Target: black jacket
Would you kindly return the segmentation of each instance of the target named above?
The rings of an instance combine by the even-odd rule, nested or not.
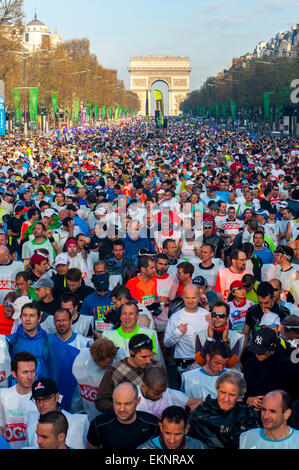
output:
[[[205,401],[199,405],[192,415],[190,423],[190,429],[188,435],[201,441],[209,448],[239,449],[239,440],[240,434],[250,429],[260,427],[261,423],[257,412],[255,412],[254,408],[238,401],[230,411],[224,411],[219,407],[217,399],[212,399],[209,394]]]
[[[123,285],[125,285],[129,279],[131,274],[135,269],[136,271],[136,267],[134,263],[131,259],[127,257],[123,259],[121,266],[118,266],[116,262],[113,257],[110,257],[105,259],[105,261],[107,269],[107,274],[110,275],[121,275],[122,277]]]

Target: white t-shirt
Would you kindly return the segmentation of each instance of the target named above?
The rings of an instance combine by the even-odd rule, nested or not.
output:
[[[290,431],[289,436],[283,439],[279,440],[270,440],[265,436],[263,428],[252,429],[245,432],[240,435],[240,442],[239,449],[299,449],[299,431],[289,427]]]
[[[182,373],[182,380],[181,391],[190,397],[198,398],[204,401],[209,394],[212,398],[216,398],[217,394],[215,386],[215,383],[218,377],[225,372],[229,370],[224,368],[220,374],[215,375],[211,375],[206,372],[203,367],[198,368]]]
[[[5,438],[10,445],[12,449],[19,449],[28,445],[27,440],[27,432],[28,414],[30,410],[36,409],[34,404],[30,399],[32,394],[30,393],[23,395],[19,394],[16,390],[16,385],[14,386],[0,391],[0,427],[4,428],[5,432]]]
[[[166,390],[162,395],[162,397],[158,400],[151,400],[144,397],[141,390],[141,386],[137,386],[138,391],[138,395],[141,399],[141,400],[137,407],[137,411],[142,411],[150,413],[154,415],[160,415],[167,407],[172,406],[178,406],[182,407],[186,406],[189,397],[180,391],[168,388]]]
[[[175,346],[174,358],[189,359],[195,359],[195,336],[197,332],[208,327],[207,316],[210,314],[208,310],[199,307],[197,312],[191,313],[185,311],[187,310],[182,309],[172,315],[169,320],[165,332],[164,343],[166,347],[170,347]],[[182,323],[188,323],[186,334],[182,334],[178,327]]]

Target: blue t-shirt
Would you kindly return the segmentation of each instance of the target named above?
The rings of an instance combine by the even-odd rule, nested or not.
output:
[[[11,449],[11,447],[9,443],[0,435],[0,449]]]
[[[268,248],[264,246],[262,250],[254,250],[254,252],[253,253],[261,258],[263,262],[263,264],[270,264],[274,263],[274,256],[272,251]]]
[[[240,442],[239,449],[299,449],[299,431],[289,427],[291,431],[288,437],[284,439],[278,440],[270,440],[265,436],[263,428],[252,429],[241,434],[240,437]]]
[[[130,258],[134,263],[137,267],[138,261],[138,251],[142,248],[146,248],[150,250],[151,252],[155,252],[153,246],[151,242],[148,238],[139,238],[138,240],[134,241],[128,236],[127,237],[124,241],[125,247],[125,251],[124,256]]]
[[[95,292],[86,297],[83,302],[80,310],[80,314],[94,317],[95,321],[95,327],[96,331],[103,331],[109,329],[113,326],[109,323],[105,323],[105,319],[107,314],[113,307],[113,303],[110,297],[110,289],[104,297],[100,296],[97,292]]]

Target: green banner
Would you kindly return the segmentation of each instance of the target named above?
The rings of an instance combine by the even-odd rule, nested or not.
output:
[[[38,101],[38,88],[30,88],[30,120],[31,124],[36,125],[37,121]]]
[[[113,111],[111,106],[109,106],[109,112],[108,110],[109,116],[110,119],[112,116]]]
[[[114,120],[117,120],[119,114],[120,108],[121,107],[117,105],[115,109]]]
[[[269,93],[265,93],[263,94],[264,104],[264,119],[266,122],[270,122],[270,95]]]
[[[236,102],[232,101],[230,103],[231,112],[231,116],[232,120],[235,120],[235,103]]]
[[[98,120],[99,114],[99,106],[100,105],[96,104],[94,106],[94,116],[95,120]]]
[[[106,119],[106,113],[107,107],[105,104],[102,108],[102,118],[105,119]]]
[[[53,92],[55,93],[51,93],[51,97],[53,109],[54,111],[55,117],[57,120],[57,114],[58,100],[58,96],[57,92]]]
[[[226,103],[223,103],[222,106],[222,117],[225,118],[226,118]]]
[[[15,122],[16,124],[20,124],[21,122],[21,111],[20,107],[21,93],[20,88],[15,88],[13,89],[12,90],[12,95],[14,104],[15,116]]]
[[[73,120],[74,122],[78,122],[79,120],[80,104],[78,96],[73,99]]]
[[[90,101],[87,101],[86,104],[86,116],[89,117],[90,117],[91,108]]]
[[[215,102],[215,110],[216,118],[219,119],[219,106],[218,102]]]

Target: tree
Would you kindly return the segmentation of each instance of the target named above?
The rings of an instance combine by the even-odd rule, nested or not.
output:
[[[23,7],[23,0],[0,0],[0,26],[3,25],[12,25],[16,23],[21,22],[24,16]]]

